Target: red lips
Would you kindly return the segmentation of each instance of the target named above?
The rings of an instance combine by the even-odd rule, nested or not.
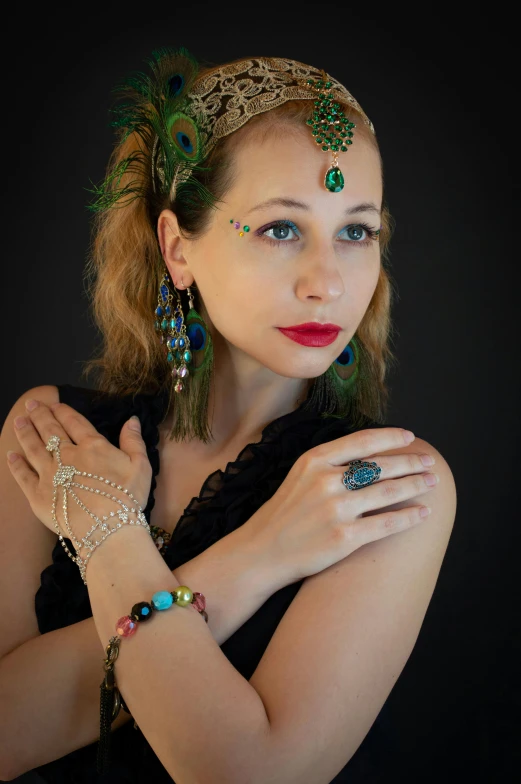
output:
[[[324,332],[340,331],[341,327],[337,325],[330,323],[322,324],[318,322],[308,322],[297,325],[291,326],[283,328],[278,327],[281,329],[295,331],[300,331],[311,332],[317,331]]]
[[[308,322],[308,323],[286,328],[278,328],[282,333],[292,340],[302,345],[317,347],[327,346],[335,341],[341,328],[333,324],[319,324],[316,322]]]

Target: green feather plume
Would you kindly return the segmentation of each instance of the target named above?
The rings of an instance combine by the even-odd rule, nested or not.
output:
[[[197,198],[209,207],[214,205],[215,199],[203,184],[192,177],[189,189],[181,187],[190,179],[192,174],[210,170],[201,165],[206,155],[198,122],[187,113],[190,105],[189,92],[197,76],[199,68],[198,61],[182,46],[178,49],[164,48],[155,50],[147,61],[151,73],[135,72],[113,90],[121,101],[112,111],[114,118],[111,125],[119,131],[119,144],[123,144],[131,134],[137,134],[140,140],[139,149],[117,163],[101,184],[88,190],[96,196],[89,206],[90,210],[96,212],[116,206],[123,206],[137,198],[145,198],[152,193],[169,194],[175,178],[177,197],[186,192],[189,198]],[[124,176],[130,173],[136,175],[134,179]]]

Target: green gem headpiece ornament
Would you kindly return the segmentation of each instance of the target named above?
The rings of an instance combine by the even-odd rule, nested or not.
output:
[[[333,162],[325,172],[324,187],[331,192],[340,192],[344,186],[344,178],[338,164],[338,153],[347,151],[352,143],[354,124],[348,121],[342,107],[353,107],[374,135],[374,126],[350,92],[340,83],[322,70],[290,59],[269,57],[247,58],[214,68],[198,78],[199,63],[185,48],[156,50],[147,62],[151,71],[150,75],[140,72],[127,79],[114,90],[124,101],[112,111],[116,114],[112,125],[121,129],[120,144],[136,132],[144,144],[118,164],[101,184],[92,190],[96,197],[89,207],[95,212],[115,206],[121,206],[138,197],[145,197],[150,187],[154,193],[182,199],[185,184],[193,173],[207,171],[203,163],[218,140],[236,131],[252,117],[295,99],[314,100],[314,109],[308,123],[314,139],[324,152],[333,152]],[[209,206],[214,206],[214,196],[195,178],[191,178],[198,197]],[[140,175],[134,180],[124,175],[139,171]],[[193,198],[193,187],[186,191],[187,198]]]

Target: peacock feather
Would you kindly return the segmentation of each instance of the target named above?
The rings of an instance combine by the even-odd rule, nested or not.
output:
[[[189,369],[191,379],[189,394],[182,399],[183,405],[179,405],[180,399],[176,396],[176,404],[172,406],[173,416],[172,428],[170,437],[179,440],[188,439],[194,435],[206,443],[212,438],[206,418],[200,416],[200,410],[207,410],[213,363],[213,343],[207,324],[193,307],[188,310],[185,322],[187,336],[189,340],[189,348],[191,355]],[[173,395],[171,390],[171,402]]]
[[[182,46],[178,49],[164,48],[153,51],[151,58],[145,60],[151,73],[137,72],[128,77],[113,90],[121,102],[112,109],[114,119],[111,124],[119,133],[119,145],[124,144],[131,134],[138,136],[138,148],[116,164],[101,184],[89,190],[96,196],[88,208],[94,211],[104,210],[113,206],[123,206],[139,197],[145,197],[150,193],[170,194],[174,184],[176,195],[180,195],[182,187],[192,173],[208,171],[202,164],[205,156],[205,151],[197,121],[186,113],[190,103],[189,93],[199,71],[198,61]],[[214,206],[214,197],[202,184],[193,178],[189,189],[208,206]]]
[[[359,362],[359,349],[356,341],[353,337],[350,342],[331,365],[331,373],[332,379],[335,383],[339,384],[341,389],[345,391],[354,383],[358,374]]]

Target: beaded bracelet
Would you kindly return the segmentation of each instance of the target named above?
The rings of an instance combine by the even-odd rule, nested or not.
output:
[[[122,616],[116,623],[116,636],[111,637],[109,643],[106,647],[106,657],[103,662],[105,677],[100,687],[100,735],[97,752],[97,774],[105,773],[108,769],[110,748],[111,724],[119,714],[121,707],[130,714],[129,710],[115,682],[114,666],[119,654],[121,638],[132,636],[137,630],[139,623],[148,621],[156,611],[162,611],[170,608],[175,604],[184,607],[189,606],[201,614],[208,624],[208,615],[205,610],[206,602],[204,595],[199,592],[193,592],[186,586],[179,586],[172,591],[158,591],[153,595],[150,603],[145,601],[135,604],[132,608],[130,615]],[[136,721],[133,727],[137,729]]]

